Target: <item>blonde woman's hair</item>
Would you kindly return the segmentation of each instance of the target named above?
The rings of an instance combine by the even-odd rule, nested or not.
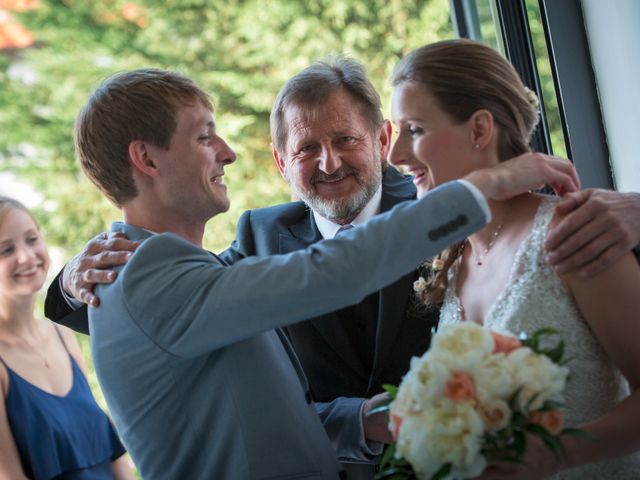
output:
[[[5,220],[8,214],[12,211],[18,210],[24,212],[31,217],[38,228],[40,227],[36,219],[29,209],[20,202],[12,198],[0,195],[0,228]]]

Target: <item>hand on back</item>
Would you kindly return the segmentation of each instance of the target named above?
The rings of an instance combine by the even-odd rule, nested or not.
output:
[[[126,263],[139,244],[129,240],[121,232],[109,233],[103,232],[90,240],[82,251],[70,260],[63,270],[62,285],[66,293],[80,301],[94,307],[99,306],[99,299],[94,292],[95,284],[105,284],[112,283],[118,275],[112,268]]]

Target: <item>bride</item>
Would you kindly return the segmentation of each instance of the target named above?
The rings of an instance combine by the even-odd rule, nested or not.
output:
[[[524,465],[493,461],[479,479],[587,478],[610,479],[640,478],[640,406],[640,320],[640,269],[631,253],[598,275],[587,278],[574,273],[559,275],[545,261],[543,245],[548,228],[561,219],[553,214],[557,198],[530,192],[508,201],[490,201],[493,219],[488,226],[440,255],[421,295],[426,304],[441,307],[440,324],[469,321],[518,334],[550,326],[564,333],[572,376],[565,392],[565,423],[591,433],[587,438],[564,437],[567,455],[557,459],[536,437],[530,439]],[[530,136],[538,120],[537,98],[524,86],[513,68],[500,54],[482,44],[466,40],[450,40],[419,48],[400,61],[393,75],[392,118],[399,132],[388,158],[392,164],[408,168],[420,193],[447,181],[527,152]]]

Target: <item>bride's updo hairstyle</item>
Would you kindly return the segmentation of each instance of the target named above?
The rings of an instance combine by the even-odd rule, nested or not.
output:
[[[457,123],[464,123],[479,109],[490,111],[497,127],[498,143],[498,160],[503,161],[528,152],[530,139],[539,119],[538,100],[535,94],[524,85],[514,68],[500,53],[479,42],[463,39],[457,39],[434,43],[416,49],[400,60],[391,76],[391,83],[395,87],[407,82],[423,85],[428,93],[434,97],[438,107]],[[426,270],[431,270],[425,278],[427,284],[418,294],[419,299],[428,306],[440,307],[448,282],[447,273],[452,264],[462,254],[464,242],[450,247],[439,255],[438,270],[430,269],[431,262],[425,263]]]

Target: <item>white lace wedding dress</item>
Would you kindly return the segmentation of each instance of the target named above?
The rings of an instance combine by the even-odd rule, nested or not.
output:
[[[544,262],[543,243],[553,212],[556,197],[545,197],[538,210],[531,233],[520,245],[506,286],[489,310],[485,322],[486,326],[515,334],[526,332],[530,334],[536,330],[548,327],[554,328],[562,332],[566,343],[565,358],[570,359],[571,376],[565,392],[565,426],[576,426],[598,418],[610,410],[630,393],[628,384],[612,363],[592,333],[555,271]],[[625,457],[564,471],[551,478],[555,479],[617,479],[640,479],[640,452]],[[463,321],[464,313],[460,302],[449,286],[441,311],[440,325]]]

